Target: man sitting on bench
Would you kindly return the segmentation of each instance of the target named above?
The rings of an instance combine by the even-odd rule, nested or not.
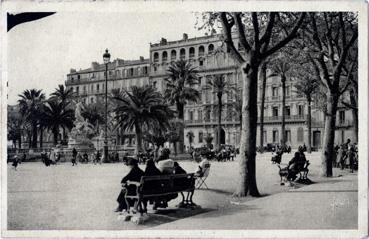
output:
[[[121,180],[121,184],[125,186],[125,184],[129,181],[140,182],[142,176],[144,176],[144,172],[138,167],[138,163],[136,159],[130,157],[127,161],[127,165],[130,169],[129,173]],[[121,212],[127,209],[127,206],[125,196],[126,190],[128,191],[128,195],[135,194],[136,192],[136,187],[132,185],[131,185],[124,187],[121,191],[117,199],[118,204],[119,204],[115,212]]]

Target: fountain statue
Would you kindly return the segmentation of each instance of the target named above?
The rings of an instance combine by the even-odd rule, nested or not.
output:
[[[91,141],[90,136],[94,134],[94,126],[85,119],[83,118],[82,114],[83,106],[81,102],[76,103],[75,116],[75,120],[74,125],[75,125],[72,129],[69,136],[68,147],[69,148],[76,148],[78,152],[78,150],[89,150],[94,149],[93,143]]]

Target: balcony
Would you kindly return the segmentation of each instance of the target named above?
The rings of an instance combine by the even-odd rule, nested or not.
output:
[[[349,127],[353,126],[353,122],[350,120],[339,120],[338,122],[337,120],[336,127],[342,128],[341,127],[343,128],[348,127]]]
[[[286,122],[305,122],[306,120],[306,116],[304,115],[299,115],[287,116],[286,114],[285,118]],[[264,123],[281,123],[282,121],[282,116],[265,116],[264,119]],[[260,117],[258,117],[258,122],[260,122]]]

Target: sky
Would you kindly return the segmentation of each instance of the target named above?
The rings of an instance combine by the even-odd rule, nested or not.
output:
[[[162,37],[166,38],[168,41],[181,39],[183,33],[188,33],[190,38],[206,34],[195,29],[196,17],[194,13],[181,11],[181,12],[144,12],[106,13],[60,12],[45,18],[15,26],[7,34],[8,91],[8,104],[17,104],[18,95],[26,89],[42,89],[47,96],[56,88],[58,84],[63,84],[71,68],[78,69],[89,68],[92,61],[102,62],[102,55],[107,47],[111,55],[111,60],[118,58],[129,60],[138,59],[140,55],[149,58],[149,44],[159,42]]]

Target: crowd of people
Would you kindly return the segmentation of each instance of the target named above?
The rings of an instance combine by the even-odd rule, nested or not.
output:
[[[358,151],[357,144],[355,143],[351,143],[351,139],[347,139],[346,143],[342,143],[340,146],[338,145],[335,146],[335,159],[333,163],[334,166],[337,167],[341,168],[341,170],[344,170],[345,168],[349,168],[352,172],[358,168]]]
[[[230,145],[221,145],[219,149],[215,149],[211,147],[204,146],[196,149],[192,148],[189,150],[192,160],[196,160],[200,158],[201,156],[205,157],[209,160],[216,160],[219,162],[234,161],[234,159],[237,153],[237,149],[234,146]]]

